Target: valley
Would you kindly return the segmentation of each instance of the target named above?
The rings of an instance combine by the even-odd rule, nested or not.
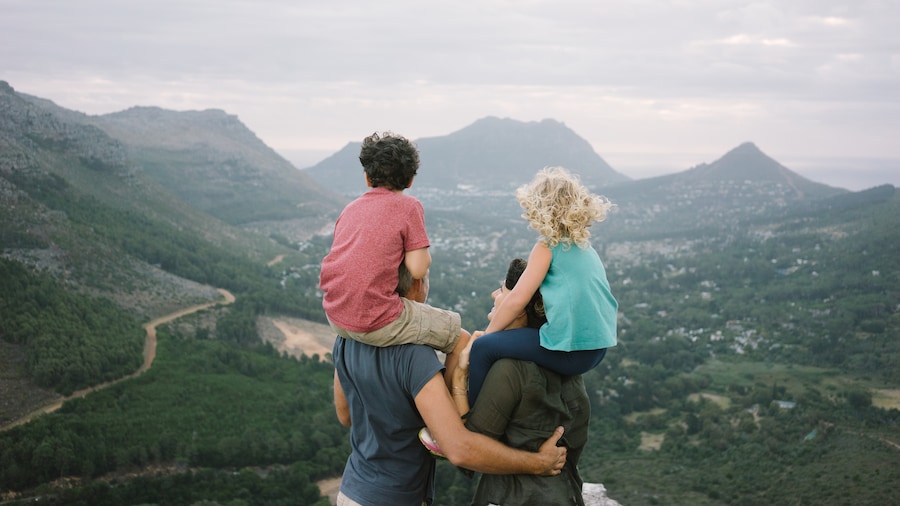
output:
[[[185,114],[140,107],[123,114],[88,117],[0,86],[0,405],[5,420],[21,416],[28,407],[67,401],[54,411],[0,432],[0,492],[7,498],[51,498],[61,504],[328,504],[318,485],[340,475],[348,450],[347,431],[335,421],[331,396],[332,366],[327,360],[333,340],[321,310],[317,268],[330,245],[329,226],[352,194],[351,178],[359,170],[351,146],[308,173],[297,174],[235,118],[219,110]],[[422,178],[408,191],[424,204],[433,257],[429,303],[460,312],[465,329],[484,329],[493,291],[511,258],[526,256],[536,238],[522,220],[511,189],[534,172],[519,159],[496,155],[517,151],[503,139],[555,135],[561,143],[541,159],[568,160],[617,206],[606,222],[594,225],[592,239],[603,260],[619,307],[619,343],[585,379],[592,406],[590,444],[580,464],[584,480],[601,484],[622,505],[888,504],[900,500],[894,486],[900,478],[900,258],[900,198],[892,185],[852,193],[801,178],[750,143],[741,144],[714,161],[675,174],[635,181],[615,177],[572,131],[553,121],[527,125],[491,120],[421,145],[423,160],[453,160],[453,153],[469,153],[484,163],[447,168],[439,178]],[[468,504],[474,483],[446,463],[438,463],[438,504]],[[477,131],[496,142],[476,147],[464,140]],[[329,177],[349,182],[343,195],[330,192]],[[149,347],[149,323],[156,331],[155,357]]]

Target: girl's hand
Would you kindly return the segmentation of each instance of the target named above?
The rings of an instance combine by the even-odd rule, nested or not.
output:
[[[456,371],[460,371],[464,376],[467,382],[468,376],[468,368],[470,357],[471,348],[476,338],[484,334],[484,331],[476,331],[472,333],[471,338],[467,344],[459,354],[458,361],[456,365]]]

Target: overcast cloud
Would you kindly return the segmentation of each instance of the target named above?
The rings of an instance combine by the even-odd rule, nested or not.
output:
[[[64,107],[92,114],[114,112],[139,104],[177,110],[222,109],[237,116],[266,143],[295,161],[311,163],[374,131],[390,129],[413,139],[450,134],[487,115],[530,121],[550,118],[563,122],[586,140],[617,170],[635,178],[678,171],[713,160],[747,140],[786,166],[813,179],[855,190],[886,182],[900,185],[900,7],[897,0],[681,0],[383,1],[209,0],[0,0],[0,77],[19,91],[49,99]]]

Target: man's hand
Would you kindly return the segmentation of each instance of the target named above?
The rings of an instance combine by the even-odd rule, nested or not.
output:
[[[567,452],[567,447],[556,446],[563,435],[564,429],[561,425],[554,432],[541,446],[538,452],[542,459],[542,466],[540,475],[545,476],[554,476],[560,473],[566,462]]]

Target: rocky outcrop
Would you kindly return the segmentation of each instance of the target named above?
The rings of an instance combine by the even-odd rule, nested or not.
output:
[[[608,497],[607,498],[605,486],[603,484],[595,483],[584,483],[582,489],[584,501],[586,506],[621,506],[620,503]]]

